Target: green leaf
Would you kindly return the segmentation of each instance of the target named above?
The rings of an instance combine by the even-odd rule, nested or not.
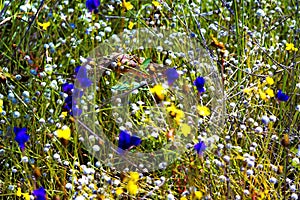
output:
[[[119,91],[124,91],[130,89],[130,85],[127,83],[123,83],[125,84],[117,84],[111,87],[113,88],[110,89],[114,90]]]
[[[144,71],[149,65],[152,60],[150,59],[152,58],[147,58],[147,60],[146,58],[142,64],[141,64],[140,68]]]

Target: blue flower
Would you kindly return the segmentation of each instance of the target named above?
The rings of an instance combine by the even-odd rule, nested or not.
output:
[[[128,150],[133,147],[135,146],[139,146],[141,144],[142,140],[138,137],[134,135],[131,136],[127,131],[120,131],[119,137],[119,141],[118,145],[119,149],[118,148],[118,153],[122,154],[124,150],[125,151]]]
[[[90,86],[92,83],[92,81],[88,78],[87,73],[87,69],[84,67],[79,66],[75,68],[76,78],[77,79],[79,83],[82,88],[86,88]]]
[[[72,116],[80,116],[82,114],[82,110],[74,106],[73,105],[72,110],[70,113]]]
[[[177,71],[175,70],[177,69],[171,68],[170,68],[166,70],[165,75],[167,76],[168,84],[171,85],[176,81],[177,78],[178,80],[179,75]]]
[[[194,82],[195,87],[196,86],[199,93],[201,93],[205,92],[204,83],[205,85],[205,79],[202,77],[197,77],[195,81]]]
[[[72,96],[70,95],[67,97],[66,97],[64,106],[63,107],[65,110],[70,111],[71,111],[72,107]]]
[[[77,101],[73,99],[73,97],[74,96],[70,95],[65,99],[65,103],[63,107],[63,108],[70,113],[71,116],[80,116],[82,114],[82,110],[76,107]]]
[[[280,90],[279,89],[276,95],[276,98],[280,101],[286,101],[284,102],[288,101],[289,97],[289,96],[284,93]]]
[[[296,156],[297,154],[297,157],[300,157],[300,145],[298,145],[298,148]]]
[[[67,82],[63,84],[62,87],[63,92],[67,93],[71,92],[74,87],[75,86],[71,83],[67,83]]]
[[[198,155],[203,155],[203,153],[206,149],[206,146],[204,142],[202,141],[200,141],[200,142],[194,145],[194,149],[195,149]]]
[[[25,148],[25,143],[29,140],[30,136],[27,133],[27,128],[22,128],[14,127],[14,132],[16,136],[15,137],[15,141],[19,143],[18,144],[21,150],[23,151]]]
[[[87,0],[86,2],[86,6],[90,13],[91,12],[98,13],[98,8],[100,5],[100,0]]]
[[[46,192],[44,188],[42,187],[39,188],[33,191],[33,195],[36,196],[36,200],[46,200]]]
[[[72,29],[75,29],[76,27],[77,26],[73,23],[71,23],[69,24]]]
[[[73,95],[75,99],[77,98],[81,98],[83,95],[83,91],[77,88],[76,87],[73,91],[72,95]]]
[[[77,66],[74,70],[75,74],[77,75],[81,67],[82,66]]]

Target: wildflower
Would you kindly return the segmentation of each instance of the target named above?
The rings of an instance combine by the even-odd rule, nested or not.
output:
[[[22,192],[21,194],[21,188],[18,188],[17,191],[16,195],[19,197],[21,197]]]
[[[71,112],[72,106],[72,96],[71,95],[65,98],[65,103],[63,107],[64,109],[70,112]]]
[[[271,181],[269,182],[273,184],[277,183],[277,179],[275,177],[271,177],[269,181]]]
[[[126,2],[126,0],[123,0],[122,5],[127,11],[133,9],[133,5],[129,2]]]
[[[44,188],[42,187],[39,188],[33,191],[34,196],[36,196],[36,200],[46,200],[46,192]]]
[[[130,172],[129,175],[130,175],[129,180],[126,186],[126,188],[128,192],[130,195],[134,195],[136,194],[138,190],[138,186],[137,183],[139,179],[139,173],[137,172]]]
[[[84,67],[78,66],[75,70],[76,75],[76,79],[77,79],[79,83],[82,88],[86,88],[90,86],[92,83],[92,81],[88,78],[87,73],[87,69]]]
[[[72,107],[72,112],[71,110],[70,115],[75,116],[80,116],[82,114],[82,110],[78,108],[75,106]]]
[[[266,80],[267,84],[272,85],[274,84],[274,82],[273,78],[272,78],[268,76],[267,78],[266,76]]]
[[[203,195],[202,192],[198,191],[195,191],[194,196],[195,194],[195,199],[202,199]]]
[[[204,150],[205,152],[206,146],[204,142],[205,141],[200,141],[200,142],[194,145],[194,149],[195,149],[198,155],[203,155]]]
[[[288,101],[289,97],[289,96],[284,93],[280,90],[279,89],[276,95],[276,98],[280,101],[286,101],[284,102]]]
[[[132,30],[134,25],[135,24],[131,21],[130,20],[128,27],[129,30]]]
[[[296,193],[292,193],[291,195],[291,199],[293,200],[297,200],[298,199],[298,195]]]
[[[67,126],[63,126],[62,128],[57,130],[56,133],[58,138],[62,138],[66,140],[69,140],[71,136],[71,129]]]
[[[64,117],[68,116],[67,115],[67,112],[63,112],[60,114]]]
[[[172,68],[168,68],[170,69],[167,69],[165,73],[168,81],[168,84],[171,85],[176,81],[177,78],[178,80],[179,75],[177,71],[175,70],[177,69]]]
[[[210,115],[210,111],[208,107],[204,106],[197,106],[198,113],[202,116],[206,116]]]
[[[27,128],[20,128],[14,127],[14,132],[16,136],[15,137],[15,141],[17,141],[19,146],[22,151],[25,149],[25,143],[29,140],[30,136],[25,132],[27,132]]]
[[[81,98],[83,95],[83,91],[77,88],[75,88],[72,93],[72,97],[73,96],[76,98]]]
[[[157,1],[152,1],[152,4],[156,7],[161,7],[161,4]]]
[[[265,91],[264,93],[260,88],[259,90],[259,94],[261,98],[261,99],[266,100],[267,98]]]
[[[76,27],[77,26],[73,23],[71,23],[69,24],[72,29],[75,29]]]
[[[129,181],[127,184],[126,188],[129,194],[132,195],[136,195],[138,190],[138,187],[136,183],[132,181]]]
[[[124,152],[122,151],[128,150],[133,147],[135,146],[139,146],[141,144],[142,140],[138,137],[134,135],[131,136],[127,131],[122,131],[124,130],[120,131],[119,137],[118,148],[119,146],[118,152],[122,154]]]
[[[272,89],[268,88],[267,89],[265,92],[268,96],[272,98],[272,97],[276,96],[274,94],[274,91]]]
[[[256,13],[257,16],[259,17],[263,17],[267,14],[263,11],[265,10],[259,9],[258,9]]]
[[[38,22],[36,23],[44,29],[42,30],[48,30],[46,29],[50,26],[50,22],[48,22],[42,23]]]
[[[185,115],[183,111],[179,109],[178,110],[174,104],[173,104],[166,109],[167,111],[167,113],[168,111],[173,118],[174,116],[174,118],[178,125],[183,117],[184,118]]]
[[[2,105],[3,107],[3,101],[4,100],[0,99],[0,114],[1,114],[3,110]]]
[[[121,188],[117,188],[115,192],[117,196],[118,194],[118,196],[121,195],[123,193],[123,189]]]
[[[139,173],[137,172],[132,172],[128,173],[130,174],[130,180],[134,182],[137,182],[139,179]]]
[[[89,11],[90,12],[94,12],[95,14],[98,13],[98,8],[100,5],[100,0],[87,0],[86,2],[86,6]]]
[[[199,93],[201,93],[205,92],[204,83],[205,85],[205,79],[202,77],[197,77],[195,81],[194,82],[195,87],[196,86]]]
[[[185,115],[183,111],[179,109],[177,109],[177,111],[176,115],[175,120],[177,123],[178,125],[181,121],[183,117],[184,118]]]
[[[23,196],[25,200],[30,200],[30,195],[27,193],[23,193],[22,194],[21,189],[19,186],[16,193],[16,196],[20,197]]]
[[[289,51],[298,51],[298,48],[295,48],[293,43],[286,43],[286,50]]]
[[[270,120],[268,116],[264,115],[263,115],[261,119],[264,124],[267,125],[268,124]]]
[[[181,127],[181,131],[186,138],[187,136],[191,131],[191,127],[187,124],[182,124]]]
[[[247,94],[248,94],[255,88],[246,88],[242,91]]]
[[[164,96],[166,92],[164,88],[161,84],[157,84],[159,85],[155,85],[152,89],[151,87],[150,92],[155,94],[157,96],[159,100],[163,100],[164,98]]]
[[[67,93],[71,92],[74,87],[75,86],[71,83],[67,83],[67,82],[63,84],[62,87],[63,92]]]

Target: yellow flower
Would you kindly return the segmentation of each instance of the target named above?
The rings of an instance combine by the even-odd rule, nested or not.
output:
[[[118,194],[118,196],[121,195],[123,193],[123,189],[119,187],[120,188],[117,188],[115,192],[117,196]]]
[[[180,200],[189,200],[185,197],[181,197]]]
[[[298,48],[295,48],[293,43],[286,43],[286,50],[289,51],[298,51]]]
[[[194,191],[196,192],[193,194],[195,194],[195,198],[198,199],[202,199],[203,195],[202,192],[198,191]]]
[[[132,29],[134,25],[134,23],[130,21],[128,27],[128,29],[132,30]]]
[[[3,104],[3,100],[1,98],[0,100],[0,114],[3,110],[3,107],[2,109]]]
[[[19,186],[16,193],[16,196],[20,197],[23,196],[25,200],[30,200],[30,195],[27,193],[23,193],[22,194],[21,189]]]
[[[252,88],[245,88],[243,91],[244,93],[248,94],[254,89]]]
[[[29,194],[28,193],[24,193],[22,194],[25,200],[30,200],[31,199]]]
[[[179,109],[177,109],[175,120],[177,123],[178,125],[180,123],[182,118],[184,118],[185,115],[183,111]]]
[[[174,104],[170,105],[172,106],[167,107],[167,109],[166,109],[168,113],[171,113],[169,114],[173,117],[175,117],[175,122],[176,120],[177,124],[179,124],[181,120],[185,115],[183,111],[179,109],[178,110]]]
[[[166,111],[167,109],[167,113],[168,111],[172,117],[175,117],[176,115],[177,109],[175,105],[173,103],[171,106],[167,107]]]
[[[267,84],[272,85],[274,84],[274,82],[273,78],[272,78],[268,76],[266,79]]]
[[[22,191],[21,193],[21,189],[22,188],[18,187],[16,194],[18,197],[21,197]]]
[[[61,115],[65,117],[67,116],[67,112],[62,112]]]
[[[274,91],[271,89],[269,88],[265,91],[268,96],[269,94],[269,97],[274,97],[275,95],[274,96]]]
[[[191,127],[187,124],[181,124],[181,131],[186,138],[187,136],[191,131]]]
[[[294,44],[290,43],[286,43],[286,50],[289,51],[293,49],[294,48]]]
[[[44,29],[42,30],[48,30],[46,29],[50,26],[50,22],[48,22],[42,23],[38,22],[36,23]]]
[[[210,109],[208,107],[204,106],[197,106],[198,113],[202,116],[206,116],[210,115]]]
[[[157,1],[152,1],[152,4],[156,7],[161,7],[161,4]]]
[[[130,195],[136,195],[138,190],[138,188],[137,184],[133,181],[129,181],[127,185],[127,190]]]
[[[130,175],[130,181],[137,182],[139,179],[139,173],[137,172],[131,172],[129,173]]]
[[[162,85],[161,84],[157,84],[159,85],[155,85],[152,89],[151,87],[150,92],[156,94],[159,99],[162,100],[164,99],[164,96],[166,92]]]
[[[123,0],[122,6],[128,11],[129,10],[133,9],[133,5],[129,2],[126,2],[126,0]]]
[[[71,131],[69,127],[65,126],[61,127],[63,128],[57,130],[56,133],[57,131],[57,136],[58,138],[62,138],[66,140],[69,140],[71,135]]]
[[[259,90],[259,94],[261,98],[261,99],[266,100],[267,98],[266,94],[260,89]]]

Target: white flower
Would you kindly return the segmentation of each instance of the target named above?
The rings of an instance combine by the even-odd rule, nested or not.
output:
[[[256,13],[258,17],[264,17],[266,14],[262,9],[258,9]]]
[[[295,193],[294,192],[291,196],[291,199],[293,199],[297,200],[298,199],[298,195]]]
[[[276,184],[277,180],[275,177],[271,177],[269,181],[270,181],[270,183]]]
[[[65,186],[66,189],[68,190],[72,190],[72,184],[71,183],[67,183]]]
[[[270,120],[268,116],[264,115],[264,117],[263,115],[261,119],[262,121],[266,126],[268,124]]]
[[[27,156],[25,156],[21,158],[21,161],[25,163],[28,163],[28,159],[29,160]]]
[[[263,131],[264,130],[260,127],[257,127],[255,130],[256,133],[262,133]]]

